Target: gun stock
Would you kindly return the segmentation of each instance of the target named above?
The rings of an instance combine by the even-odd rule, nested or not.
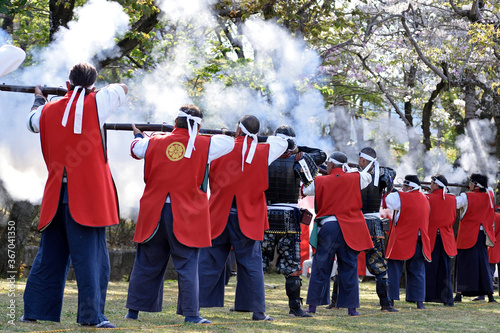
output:
[[[36,86],[23,86],[13,85],[1,84],[0,87],[0,91],[18,92],[23,93],[34,93],[35,91]],[[43,93],[50,95],[64,96],[67,92],[67,89],[62,87],[54,87],[40,86],[40,90],[41,89]]]

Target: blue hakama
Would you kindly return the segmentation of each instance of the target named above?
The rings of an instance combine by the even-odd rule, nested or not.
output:
[[[455,266],[455,283],[456,291],[461,293],[465,296],[478,296],[488,294],[493,292],[493,288],[491,275],[488,258],[488,253],[486,243],[486,236],[484,232],[480,230],[476,244],[472,248],[466,249],[458,249]]]
[[[318,234],[317,250],[313,259],[307,297],[307,304],[315,306],[329,304],[329,283],[335,256],[337,254],[338,269],[339,289],[336,306],[340,308],[359,308],[358,257],[359,252],[352,249],[345,242],[339,223],[335,221],[323,223]]]
[[[240,229],[237,212],[233,207],[230,213],[226,227],[222,233],[212,241],[212,247],[204,248],[200,250],[199,270],[200,296],[200,307],[224,307],[224,296],[226,261],[232,246],[235,255],[237,266],[237,280],[235,296],[235,311],[253,312],[265,312],[265,301],[264,278],[262,266],[262,254],[260,241],[256,241],[245,236]]]
[[[89,227],[78,224],[71,216],[68,204],[67,185],[63,183],[57,212],[50,224],[42,231],[41,242],[27,281],[24,293],[24,318],[53,321],[59,322],[62,308],[64,289],[71,258],[77,282],[78,293],[77,323],[95,325],[107,320],[104,314],[106,295],[110,272],[110,266],[106,240],[106,232],[105,227]]]
[[[432,302],[443,303],[451,306],[454,302],[453,297],[453,289],[451,269],[451,259],[444,249],[442,239],[440,234],[437,234],[434,247],[432,254],[432,262],[425,262],[425,283],[426,287],[425,298],[425,302]]]
[[[425,301],[425,261],[422,249],[422,245],[419,235],[419,239],[417,242],[415,253],[413,257],[407,260],[400,260],[388,259],[388,274],[390,298],[393,300],[400,300],[399,289],[399,284],[403,271],[403,265],[406,265],[406,301],[409,302]]]
[[[146,242],[138,244],[134,266],[130,278],[126,308],[137,311],[158,312],[162,311],[164,277],[169,257],[172,257],[174,267],[178,275],[178,291],[177,314],[185,316],[199,316],[199,303],[198,266],[199,248],[185,246],[176,239],[173,230],[173,217],[170,203],[165,203],[157,229],[152,238]]]

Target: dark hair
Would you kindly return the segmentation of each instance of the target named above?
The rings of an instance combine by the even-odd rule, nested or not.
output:
[[[97,71],[94,66],[86,62],[82,62],[77,64],[72,67],[69,73],[69,79],[71,87],[70,91],[73,90],[75,86],[81,86],[87,88],[91,86],[96,82],[97,76]]]
[[[488,186],[488,177],[484,175],[480,174],[472,174],[470,177],[470,182],[474,183],[477,187],[477,184],[481,185],[482,187],[479,188],[481,192],[486,192],[486,190]]]
[[[185,113],[196,117],[203,118],[203,114],[201,110],[197,107],[194,105],[189,104],[185,104],[180,107],[179,111],[181,111]],[[187,122],[187,118],[185,117],[177,117],[175,121],[176,125],[176,127],[180,128],[184,128],[187,129],[188,127]],[[191,126],[194,126],[195,121],[191,120],[190,121]]]
[[[431,179],[433,182],[437,179],[438,180],[446,186],[448,186],[448,182],[445,176],[444,176],[440,174],[437,174],[433,176],[432,175]],[[443,188],[443,187],[438,185],[440,187],[438,188]]]
[[[293,128],[289,125],[281,125],[275,130],[275,134],[279,134],[277,133],[283,134],[290,137],[296,137],[296,134]]]
[[[408,182],[412,182],[420,186],[421,184],[419,180],[417,175],[406,175],[405,178],[405,180],[403,184],[409,186],[411,186],[406,183]]]
[[[366,147],[362,149],[361,149],[360,153],[363,153],[372,157],[375,158],[377,157],[376,151],[372,148],[370,147]]]
[[[251,115],[245,115],[238,121],[252,134],[258,134],[260,127],[260,121],[255,116]]]
[[[348,159],[346,155],[342,152],[336,151],[331,154],[329,158],[335,159],[337,161],[341,163],[339,164],[332,162],[335,166],[339,166],[343,164],[343,163],[347,163]]]

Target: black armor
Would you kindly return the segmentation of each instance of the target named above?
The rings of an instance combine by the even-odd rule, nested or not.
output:
[[[268,168],[269,180],[269,188],[265,192],[268,205],[278,203],[298,203],[301,178],[300,173],[300,164],[295,161],[295,154],[291,154],[288,158],[275,160]],[[311,166],[314,164],[317,166],[323,163],[326,159],[326,154],[321,150],[302,146],[298,146],[299,151],[308,156],[304,157],[307,161],[308,165],[311,165],[310,170],[315,173],[313,175],[314,178],[317,174],[318,169]]]
[[[378,213],[380,210],[381,202],[383,194],[386,189],[391,190],[393,185],[394,179],[396,175],[395,171],[393,169],[386,167],[380,167],[379,187],[374,187],[374,180],[372,179],[371,183],[365,188],[361,190],[361,193],[363,205],[362,209],[363,213]],[[373,177],[373,173],[371,170],[370,172]]]
[[[269,188],[265,191],[267,204],[282,203],[297,203],[299,198],[300,180],[294,169],[295,159],[295,155],[292,155],[285,159],[277,159],[268,167],[269,181]]]
[[[303,153],[302,158],[294,164],[294,169],[299,176],[304,186],[309,186],[313,182],[315,177],[318,175],[319,171],[318,167],[312,158],[307,153]]]

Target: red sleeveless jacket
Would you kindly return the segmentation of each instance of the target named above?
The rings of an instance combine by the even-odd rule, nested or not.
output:
[[[461,221],[460,222],[457,237],[457,249],[466,249],[471,248],[476,244],[481,225],[482,225],[488,237],[494,245],[495,241],[495,234],[493,227],[495,216],[494,208],[491,207],[490,198],[490,194],[487,192],[466,192],[468,202],[467,209]]]
[[[44,229],[53,219],[57,211],[64,170],[66,170],[68,191],[69,209],[72,216],[76,222],[82,225],[95,227],[108,226],[119,223],[118,203],[116,191],[107,160],[107,156],[102,140],[94,92],[85,96],[84,103],[82,125],[82,134],[74,134],[74,125],[75,107],[79,93],[76,97],[70,110],[67,126],[63,127],[61,123],[66,106],[73,92],[69,91],[63,98],[57,101],[48,103],[43,107],[40,120],[40,135],[43,154],[48,171],[48,178],[46,183],[42,200],[39,225],[39,230]]]
[[[268,166],[269,144],[258,144],[251,164],[246,163],[242,172],[242,149],[245,137],[241,136],[236,138],[234,148],[230,153],[219,158],[211,163],[210,176],[210,186],[211,190],[210,201],[210,207],[212,239],[216,238],[222,233],[226,226],[232,203],[234,197],[236,197],[237,210],[240,229],[246,237],[255,240],[263,240],[264,232],[269,228],[265,195],[265,191],[268,187]],[[250,148],[251,139],[247,138],[246,156]]]
[[[438,189],[427,195],[430,205],[430,214],[428,231],[432,253],[433,252],[438,229],[442,240],[444,249],[448,256],[453,257],[457,254],[457,251],[453,229],[456,219],[456,198],[454,195],[446,194],[443,200],[443,189]]]
[[[143,195],[140,201],[140,207],[133,241],[141,243],[147,241],[154,233],[158,225],[167,196],[170,195],[173,218],[173,231],[178,241],[187,246],[196,247],[206,247],[211,245],[209,208],[207,195],[201,188],[205,179],[210,141],[210,137],[204,136],[197,136],[195,143],[195,149],[189,159],[184,157],[189,137],[188,130],[181,128],[175,128],[171,134],[151,136],[145,156],[144,179],[146,184]]]
[[[399,260],[406,260],[412,258],[415,254],[418,236],[418,231],[420,230],[422,245],[422,249],[425,259],[431,261],[431,248],[428,234],[428,230],[430,211],[430,206],[427,197],[418,191],[398,192],[401,202],[400,214],[399,219],[395,225],[393,222],[386,250],[386,257],[390,259]]]
[[[315,196],[317,212],[316,218],[327,216],[336,216],[344,238],[348,246],[355,251],[361,251],[373,248],[373,244],[364,217],[361,210],[362,204],[360,182],[360,176],[358,172],[348,173],[344,172],[341,168],[334,168],[328,176],[315,177]]]

